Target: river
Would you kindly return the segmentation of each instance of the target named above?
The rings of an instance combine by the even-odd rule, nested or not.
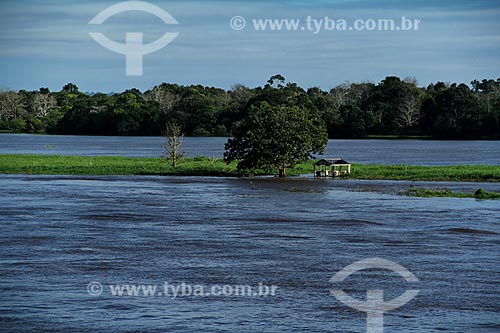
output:
[[[349,308],[329,294],[331,289],[341,289],[361,300],[370,289],[382,289],[389,300],[409,289],[419,289],[419,294],[407,304],[384,315],[385,332],[498,332],[500,304],[500,261],[498,253],[500,242],[500,206],[498,201],[448,198],[417,198],[398,195],[398,191],[409,186],[412,182],[350,181],[299,178],[284,180],[272,178],[252,179],[176,177],[112,176],[101,177],[1,175],[0,217],[1,223],[0,254],[0,332],[339,332],[366,332],[366,314]],[[110,286],[136,284],[164,286],[166,281],[171,286],[213,286],[262,285],[278,287],[274,295],[247,296],[219,295],[174,297],[170,295],[115,296]],[[381,269],[372,269],[354,274],[341,283],[330,283],[330,278],[344,267],[357,261],[371,258],[390,260],[406,267],[420,281],[410,283],[394,273]],[[496,184],[449,183],[441,185],[455,189],[472,189],[478,186],[499,190]],[[102,293],[93,287],[102,285]]]
[[[500,141],[446,141],[424,140],[329,140],[324,155],[328,157],[340,157],[352,162],[363,163],[392,164],[427,165],[478,164],[489,164],[500,165]],[[59,136],[16,134],[0,134],[0,154],[30,154],[73,155],[94,156],[98,155],[140,157],[158,157],[162,155],[162,146],[164,139],[160,137],[110,137],[88,136]],[[187,156],[192,157],[202,155],[210,157],[223,157],[225,138],[186,137],[183,148]]]
[[[360,332],[366,332],[366,313],[349,308],[329,293],[340,288],[360,300],[366,299],[367,290],[383,289],[387,301],[410,289],[419,289],[419,294],[406,305],[384,314],[384,332],[499,332],[500,290],[497,285],[500,280],[500,206],[499,201],[449,198],[417,198],[400,195],[411,185],[439,187],[470,192],[480,187],[492,191],[500,191],[500,183],[435,183],[315,179],[308,177],[279,180],[273,177],[249,179],[194,177],[91,176],[46,176],[0,175],[1,194],[0,199],[0,332]],[[325,154],[361,163],[434,165],[457,164],[500,164],[500,144],[492,141],[330,140]],[[112,155],[136,157],[161,156],[162,137],[92,137],[1,134],[0,153],[84,155]],[[394,273],[381,269],[371,269],[354,274],[341,283],[330,283],[332,276],[354,262],[376,257],[405,266],[419,281],[410,283]],[[226,138],[186,138],[184,148],[188,156],[222,156]],[[189,288],[201,286],[206,290],[243,285],[276,287],[275,294],[253,295],[189,294]],[[151,294],[116,294],[116,287],[156,287]],[[165,284],[188,292],[177,297]]]

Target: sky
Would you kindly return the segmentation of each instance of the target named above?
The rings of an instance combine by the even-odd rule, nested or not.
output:
[[[229,89],[233,84],[243,84],[252,87],[263,85],[271,75],[280,73],[290,82],[295,82],[304,88],[316,86],[328,90],[344,82],[379,81],[387,76],[414,77],[421,87],[437,81],[470,83],[473,79],[500,78],[500,0],[330,0],[231,1],[153,0],[148,2],[161,8],[177,20],[178,24],[167,24],[153,14],[139,11],[129,11],[117,14],[100,25],[88,24],[99,12],[121,1],[71,0],[0,0],[0,88],[35,90],[45,86],[56,92],[69,82],[73,82],[86,92],[117,92],[132,88],[144,91],[164,82],[186,85],[199,84]],[[164,48],[143,57],[143,76],[126,76],[125,56],[106,49],[89,36],[89,32],[99,32],[119,43],[124,43],[126,32],[143,32],[145,43],[153,42],[167,32],[179,32],[176,39]],[[331,30],[309,31],[305,23],[308,16],[315,19],[345,20],[351,27],[356,19],[394,19],[398,26],[402,17],[420,20],[419,30],[403,31]],[[259,19],[300,19],[302,30],[292,31],[256,31],[252,22]],[[232,30],[230,23],[234,16],[241,16],[247,21],[243,30]]]

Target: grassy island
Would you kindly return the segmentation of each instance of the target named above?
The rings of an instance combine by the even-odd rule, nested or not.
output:
[[[186,158],[175,170],[166,160],[159,158],[131,158],[115,156],[65,156],[43,155],[29,155],[17,154],[15,155],[0,155],[0,173],[5,174],[75,175],[168,175],[191,176],[223,176],[234,177],[239,176],[236,166],[236,162],[226,165],[222,159],[213,159],[205,157]],[[396,165],[352,164],[352,174],[348,177],[352,179],[385,180],[441,181],[451,181],[496,182],[500,181],[500,166],[488,165],[421,166]],[[313,168],[313,161],[309,161],[289,170],[289,175],[312,174]],[[255,175],[266,175],[270,172],[258,171]]]

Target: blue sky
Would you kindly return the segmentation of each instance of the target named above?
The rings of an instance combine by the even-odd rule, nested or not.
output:
[[[125,40],[125,32],[144,32],[146,42],[154,41],[166,32],[179,32],[179,37],[162,50],[144,57],[144,75],[139,77],[125,76],[125,56],[110,51],[97,44],[88,34],[97,29],[87,23],[100,11],[121,1],[1,0],[0,8],[0,88],[35,90],[43,86],[58,91],[66,82],[74,82],[84,91],[120,91],[134,87],[145,90],[163,82],[183,84],[199,84],[227,88],[236,83],[244,84],[252,87],[262,85],[272,74],[281,73],[289,80],[305,87],[318,86],[326,90],[346,81],[379,81],[389,75],[415,77],[422,86],[439,80],[447,82],[469,82],[474,79],[500,78],[500,2],[496,0],[416,0],[412,1],[390,0],[334,0],[228,1],[154,0],[149,2],[161,7],[177,19],[180,25],[167,25],[152,15],[140,12],[129,12],[116,15],[97,28],[111,39],[121,42]],[[307,31],[254,31],[251,20],[255,18],[304,19],[308,16],[319,19],[325,17],[348,20],[390,18],[398,20],[403,16],[421,20],[419,31],[322,31],[317,34]],[[232,30],[229,24],[231,18],[237,15],[247,18],[247,28],[241,31]]]

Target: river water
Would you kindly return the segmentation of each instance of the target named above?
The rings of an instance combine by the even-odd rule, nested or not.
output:
[[[330,140],[325,151],[325,157],[340,157],[352,162],[363,163],[424,165],[477,164],[491,164],[500,165],[500,141],[444,141],[422,140]],[[95,156],[100,155],[138,157],[158,157],[162,155],[162,146],[164,139],[160,137],[110,137],[88,136],[58,136],[15,134],[0,134],[0,154],[38,154]],[[186,137],[183,149],[186,155],[192,157],[200,155],[211,157],[222,157],[227,138],[212,138]]]
[[[0,332],[366,332],[366,314],[348,307],[329,294],[331,289],[341,289],[362,300],[371,289],[383,289],[387,301],[410,289],[419,289],[419,294],[405,306],[384,314],[385,332],[500,332],[500,316],[500,205],[498,201],[448,198],[417,198],[398,195],[411,182],[349,181],[299,178],[284,180],[271,178],[254,179],[120,176],[93,177],[0,175],[1,194],[0,199]],[[209,286],[264,285],[278,287],[274,295],[227,296],[219,295],[173,297],[169,295],[114,296],[108,285],[135,284],[163,286],[165,282],[173,286],[180,284]],[[381,269],[371,269],[353,274],[342,283],[330,283],[330,277],[354,261],[378,257],[396,262],[411,271],[420,281],[410,283],[394,273]],[[469,190],[479,187],[500,190],[497,184],[440,183],[436,185]],[[104,290],[98,295],[89,294],[88,285],[99,281]]]
[[[329,294],[331,289],[342,289],[362,301],[366,299],[367,290],[382,289],[387,301],[410,289],[419,289],[419,294],[406,305],[384,315],[385,332],[500,332],[500,291],[500,205],[498,201],[446,198],[416,198],[399,195],[411,185],[438,187],[470,192],[480,187],[492,191],[500,191],[500,184],[333,180],[305,178],[278,180],[272,177],[255,179],[120,176],[110,177],[0,175],[0,231],[0,332],[366,332],[366,314],[348,307]],[[330,140],[325,154],[363,163],[434,165],[455,164],[500,164],[500,145],[493,141]],[[15,153],[78,155],[112,155],[136,157],[161,156],[162,137],[92,137],[1,134],[0,154]],[[344,267],[357,261],[372,258],[382,258],[403,265],[419,279],[419,283],[409,283],[396,274],[382,269],[371,269],[354,274],[341,283],[330,283],[330,278]],[[190,295],[188,286],[218,287],[247,285],[257,290],[259,284],[278,287],[274,295]],[[225,138],[186,138],[184,149],[188,156],[222,156]],[[126,285],[156,286],[153,294],[114,295],[110,288]],[[165,291],[164,285],[183,286],[188,293],[176,297]],[[98,282],[101,293],[93,295]]]

